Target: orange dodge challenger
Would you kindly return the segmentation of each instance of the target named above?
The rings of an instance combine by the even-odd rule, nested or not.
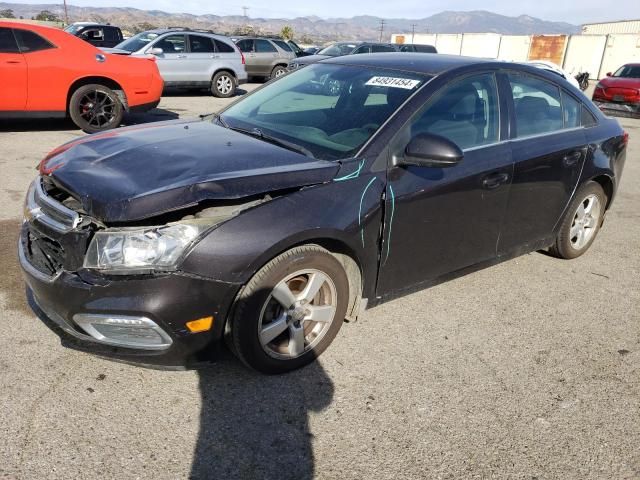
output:
[[[58,29],[16,22],[0,22],[0,118],[52,118],[69,116],[78,127],[89,133],[107,130],[119,126],[126,111],[144,111],[155,107],[159,103],[163,88],[163,81],[159,73],[154,57],[136,58],[107,54],[78,38]]]

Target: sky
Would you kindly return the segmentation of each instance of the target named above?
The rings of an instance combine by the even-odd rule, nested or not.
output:
[[[563,21],[576,24],[627,19],[640,19],[640,0],[615,0],[611,2],[603,0],[492,0],[404,0],[400,2],[383,2],[372,0],[323,0],[316,3],[302,0],[272,0],[268,2],[253,0],[214,2],[210,0],[156,0],[151,3],[147,1],[119,0],[68,0],[69,4],[80,6],[107,7],[131,7],[143,9],[153,9],[179,13],[230,15],[243,15],[242,5],[248,7],[248,17],[285,18],[315,15],[323,18],[342,17],[350,17],[358,15],[371,15],[389,18],[422,18],[447,10],[459,11],[478,10],[486,10],[509,16],[516,16],[524,14],[550,21]],[[43,0],[4,0],[19,3],[62,3]]]

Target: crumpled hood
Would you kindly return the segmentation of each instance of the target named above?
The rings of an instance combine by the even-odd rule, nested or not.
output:
[[[314,159],[249,136],[223,128],[206,121],[172,121],[120,129],[90,136],[66,144],[53,151],[40,164],[41,175],[50,175],[56,184],[78,199],[86,213],[106,223],[134,221],[194,205],[204,200],[219,199],[235,199],[280,190],[327,182],[333,178],[339,167],[339,163]]]

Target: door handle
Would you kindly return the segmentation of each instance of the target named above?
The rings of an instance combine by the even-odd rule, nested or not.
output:
[[[210,55],[210,58],[215,58],[213,59],[217,58],[220,58],[220,55]]]
[[[491,174],[484,178],[482,183],[484,188],[489,189],[494,189],[505,183],[509,180],[509,174],[505,173],[495,173]]]
[[[580,160],[582,156],[582,152],[580,151],[575,151],[568,154],[563,157],[563,165],[566,167],[570,167],[574,165]]]
[[[188,57],[185,55],[177,55],[178,60],[179,59],[183,59]]]
[[[18,60],[9,60],[5,62],[8,64],[21,64],[22,62]]]

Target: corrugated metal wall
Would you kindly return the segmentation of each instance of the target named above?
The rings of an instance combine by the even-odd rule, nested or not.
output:
[[[574,75],[580,72],[589,72],[591,78],[596,78],[599,72],[607,40],[607,35],[572,35],[569,40],[563,68],[568,72]]]
[[[527,61],[531,42],[531,37],[527,35],[519,35],[521,36],[513,35],[503,35],[500,42],[499,51],[497,58],[501,60],[512,61]]]
[[[470,33],[468,34],[464,34],[462,41],[461,52],[462,55],[469,56],[487,58],[497,58],[500,45],[501,35],[492,33]]]
[[[596,24],[584,25],[582,27],[582,34],[640,34],[640,20],[632,20],[630,21],[625,21],[601,23]],[[615,6],[611,7],[615,9]]]
[[[625,63],[640,62],[640,34],[582,35],[540,35],[526,36],[470,33],[466,34],[429,34],[415,33],[413,43],[435,45],[439,53],[492,58],[509,61],[542,60],[549,60],[562,67],[570,73],[576,74],[582,71],[589,71],[591,80],[601,78],[608,72],[613,72]],[[411,43],[412,34],[393,34],[391,41],[395,43]]]

